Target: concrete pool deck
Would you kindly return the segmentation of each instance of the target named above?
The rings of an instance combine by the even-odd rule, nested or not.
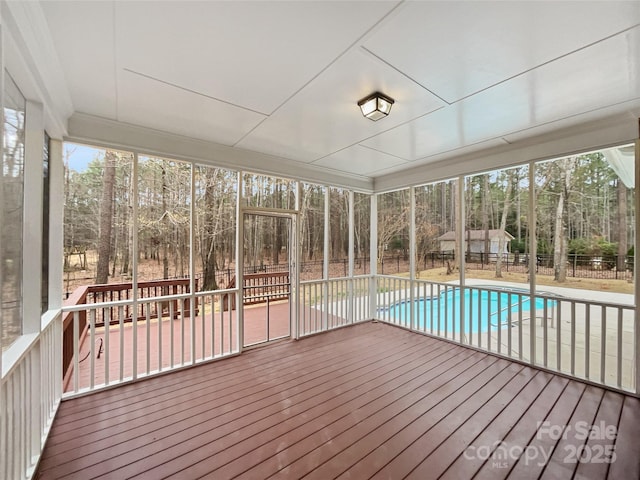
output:
[[[635,316],[633,295],[618,293],[594,291],[544,285],[537,288],[537,293],[554,298],[556,304],[547,310],[546,321],[543,309],[522,312],[522,320],[515,311],[511,317],[512,327],[494,328],[489,332],[474,332],[464,336],[463,343],[530,363],[532,345],[531,338],[534,337],[535,365],[624,390],[633,390],[635,374],[634,360]],[[526,292],[529,288],[528,284],[479,279],[466,279],[465,286],[488,288],[493,287],[515,289]],[[378,293],[378,305],[390,305],[395,302],[409,300],[411,291],[405,289],[389,290]],[[456,332],[447,332],[446,337],[442,331],[439,336],[459,341],[461,336]],[[433,290],[436,295],[442,286],[459,286],[458,281],[442,283]],[[425,296],[425,289],[418,286],[414,291],[414,297]],[[531,318],[535,319],[532,336]],[[438,332],[426,331],[436,336]],[[426,294],[431,294],[430,286]]]

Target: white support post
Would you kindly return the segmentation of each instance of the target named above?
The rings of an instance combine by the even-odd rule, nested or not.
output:
[[[27,100],[25,114],[23,208],[22,281],[22,334],[40,334],[42,321],[41,305],[42,301],[42,280],[43,188],[44,110],[42,103]],[[21,428],[24,442],[22,459],[28,460],[27,471],[31,468],[31,461],[40,453],[41,430],[43,413],[40,407],[42,392],[40,352],[42,347],[40,340],[22,360],[26,373],[24,379],[22,397],[25,404],[25,422]]]
[[[0,111],[4,112],[4,54],[4,26],[2,20],[1,9],[0,11],[0,98]],[[4,380],[3,373],[3,356],[0,347],[0,388],[2,388]],[[4,175],[0,174],[0,198],[4,200]],[[0,419],[3,419],[2,414],[5,410],[3,403],[2,389],[0,392]],[[4,121],[0,121],[0,138],[4,138]],[[0,159],[4,159],[4,142],[0,142]],[[0,311],[0,338],[3,338],[3,323],[1,320],[2,313]],[[4,225],[3,214],[3,208],[0,208],[0,225]],[[0,424],[0,438],[4,438],[4,430]],[[0,445],[0,454],[5,454],[4,446]],[[3,279],[2,272],[2,262],[0,262],[0,279]],[[0,235],[0,252],[2,245],[2,235]],[[4,168],[4,162],[0,161],[1,168]]]
[[[132,268],[132,312],[133,354],[132,376],[135,381],[138,375],[138,359],[137,355],[138,347],[138,254],[138,205],[139,201],[138,196],[138,167],[139,157],[136,151],[133,155],[132,176],[132,186],[131,213],[130,217],[131,225],[128,227],[133,229],[131,258]],[[159,329],[162,320],[159,317]],[[149,328],[148,324],[145,328]]]
[[[195,364],[197,359],[196,350],[196,296],[197,290],[195,282],[196,271],[195,268],[195,244],[196,232],[195,227],[196,219],[195,204],[196,200],[195,196],[196,188],[196,170],[198,167],[192,163],[191,166],[191,177],[190,210],[189,216],[190,218],[190,250],[189,254],[190,286],[190,314],[191,332],[190,339],[191,363]],[[203,324],[204,322],[204,305],[202,305],[203,313]],[[212,313],[212,325],[214,324],[213,319],[213,310]],[[204,358],[204,349],[201,356]]]
[[[411,186],[409,190],[410,212],[409,239],[410,240],[409,247],[409,276],[410,280],[409,284],[410,288],[410,303],[411,307],[410,314],[410,327],[412,330],[416,328],[415,321],[416,312],[415,301],[415,292],[416,266],[416,220],[415,215],[416,211],[416,207],[415,203],[416,199],[415,194],[415,187]]]
[[[635,390],[636,394],[640,394],[640,324],[638,312],[638,305],[640,297],[640,289],[638,271],[638,252],[640,252],[640,245],[638,232],[640,227],[640,218],[636,212],[635,221],[635,228],[634,259],[634,283],[635,297],[634,301],[635,305],[634,314],[634,355],[635,377]],[[635,211],[640,213],[640,196],[638,192],[640,185],[640,117],[638,120],[638,138],[635,143]]]
[[[41,327],[41,311],[42,265],[40,251],[42,253],[43,171],[44,129],[44,112],[42,104],[27,100],[25,116],[24,188],[23,201],[24,212],[23,219],[23,267],[22,278],[29,281],[24,283],[22,290],[23,312],[23,334],[38,333]]]
[[[63,144],[61,140],[51,138],[49,148],[49,177],[50,181],[49,200],[49,274],[49,307],[54,310],[62,308],[63,290],[63,262],[61,256],[63,251],[64,207],[64,177]]]
[[[290,240],[291,245],[290,250],[293,257],[293,270],[290,274],[290,281],[294,287],[293,302],[290,302],[291,334],[291,338],[299,339],[300,326],[299,328],[301,306],[304,300],[301,295],[300,282],[300,273],[301,249],[302,243],[300,237],[300,210],[302,202],[302,182],[298,181],[296,184],[295,207],[296,213],[291,220],[292,224],[291,226],[292,232]],[[291,281],[293,273],[293,282]]]
[[[238,171],[236,210],[236,245],[235,266],[236,288],[238,291],[236,305],[236,317],[238,333],[237,344],[238,353],[241,353],[243,349],[244,337],[243,308],[243,270],[244,254],[243,249],[244,241],[244,223],[242,203],[243,181],[243,171]],[[231,316],[233,301],[230,297],[229,304],[230,308],[229,313]]]
[[[533,311],[535,303],[536,281],[537,251],[537,227],[535,185],[535,162],[530,162],[528,175],[529,185],[529,211],[528,211],[530,235],[529,242],[529,262],[530,302]],[[530,347],[529,362],[534,366],[536,362],[536,333],[535,314],[530,320]],[[520,328],[522,328],[522,317],[520,320]],[[520,348],[522,352],[522,346]]]
[[[377,194],[371,194],[370,221],[370,274],[369,303],[370,315],[373,319],[377,319],[377,236],[378,228],[377,221],[378,217],[377,210]]]
[[[456,202],[458,202],[459,218],[456,218],[457,233],[459,240],[460,249],[458,265],[459,271],[460,295],[459,315],[460,315],[459,327],[460,343],[463,343],[464,322],[465,314],[464,294],[466,278],[465,277],[465,249],[465,210],[464,206],[465,190],[465,179],[462,175],[457,178],[458,185]],[[452,334],[455,340],[455,334]]]
[[[330,241],[330,190],[331,190],[330,186],[325,186],[324,222],[324,239],[323,262],[323,303],[321,323],[321,330],[324,331],[328,329],[328,316],[329,294],[329,261],[330,251],[329,247]]]
[[[354,210],[355,194],[350,189],[348,197],[348,223],[349,227],[348,236],[348,294],[347,298],[348,312],[348,317],[349,323],[353,323],[354,319],[354,282],[353,278],[354,274],[354,248],[355,244],[354,227],[355,217]]]

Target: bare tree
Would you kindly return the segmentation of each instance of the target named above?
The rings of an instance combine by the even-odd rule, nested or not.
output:
[[[617,214],[617,233],[618,237],[617,260],[616,270],[623,272],[626,270],[626,256],[628,248],[627,207],[627,188],[621,179],[617,179],[617,201],[618,205]]]
[[[108,283],[109,269],[109,261],[111,249],[111,237],[113,210],[114,196],[116,161],[116,153],[108,150],[105,153],[105,159],[103,177],[103,184],[100,211],[98,250],[98,258],[96,274],[96,284],[102,284]]]
[[[569,157],[559,161],[560,172],[559,193],[558,202],[556,208],[554,238],[554,280],[558,282],[565,282],[567,271],[568,245],[567,224],[568,226],[568,207],[567,207],[572,178],[572,173],[577,161],[576,157]]]
[[[501,272],[503,255],[505,247],[505,233],[507,217],[510,209],[512,187],[513,189],[513,182],[514,170],[509,170],[507,174],[507,184],[504,201],[500,225],[499,234],[500,235],[499,239],[496,266],[496,278],[502,278],[502,270]]]

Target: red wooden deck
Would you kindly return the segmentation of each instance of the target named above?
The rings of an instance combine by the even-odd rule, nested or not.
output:
[[[93,356],[93,370],[94,386],[132,376],[134,368],[134,344],[137,352],[136,361],[138,375],[168,368],[175,365],[188,364],[191,357],[191,327],[188,318],[183,322],[178,319],[171,320],[166,317],[160,321],[156,319],[138,321],[137,338],[134,342],[133,328],[132,323],[125,323],[121,330],[118,325],[111,325],[107,333],[104,328],[99,328],[96,333],[94,343],[94,353],[90,352],[91,341],[88,335],[84,338],[80,350],[79,376],[78,381],[80,390],[91,385],[91,361]],[[216,312],[213,316],[209,313],[201,313],[195,317],[194,345],[196,358],[201,359],[230,352],[236,345],[238,333],[233,320],[238,313],[234,310],[230,312]],[[263,342],[267,339],[267,306],[263,304],[244,307],[244,343],[248,345]],[[289,336],[289,302],[277,302],[269,304],[269,339]],[[70,374],[64,391],[72,391],[74,385]],[[99,341],[103,346],[103,351],[98,358]],[[109,352],[107,376],[107,357],[104,352],[108,348]],[[147,364],[147,347],[150,354]]]
[[[368,322],[300,340],[275,343],[229,358],[63,402],[55,419],[36,479],[142,478],[213,479],[314,478],[318,479],[545,478],[640,478],[640,400],[592,386],[459,346],[380,323]],[[585,435],[588,426],[606,427],[590,435]],[[606,453],[615,452],[615,458],[607,460]]]

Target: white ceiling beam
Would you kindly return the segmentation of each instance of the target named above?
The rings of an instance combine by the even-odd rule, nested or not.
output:
[[[84,114],[75,113],[69,120],[69,134],[66,140],[98,146],[117,148],[163,157],[188,160],[231,169],[239,169],[282,177],[291,178],[317,184],[337,186],[367,193],[372,192],[373,182],[371,178],[301,163],[285,158],[204,141]]]

